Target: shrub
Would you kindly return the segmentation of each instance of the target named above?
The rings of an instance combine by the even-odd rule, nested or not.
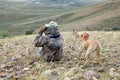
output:
[[[31,30],[26,30],[25,35],[28,35],[33,34],[34,30],[30,29]]]
[[[11,36],[7,34],[3,34],[2,37],[3,38],[9,37]]]
[[[112,28],[112,30],[117,31],[119,31],[120,29],[120,28]]]

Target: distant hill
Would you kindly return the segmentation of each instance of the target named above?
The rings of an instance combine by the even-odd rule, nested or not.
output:
[[[75,29],[80,31],[83,30],[108,30],[106,31],[113,30],[120,30],[120,22],[120,1],[118,0],[111,0],[103,3],[99,3],[92,5],[88,5],[81,7],[69,6],[60,6],[62,7],[56,6],[50,6],[32,5],[25,5],[22,3],[15,3],[17,4],[9,3],[11,4],[5,6],[5,5],[0,7],[0,36],[2,37],[25,34],[26,31],[29,30],[35,30],[35,31],[39,29],[39,27],[52,20],[53,20],[57,21],[60,25],[60,30],[63,31],[69,31]]]
[[[111,30],[120,30],[120,22],[119,24],[120,20],[120,1],[118,0],[112,0],[114,1],[109,1],[105,3],[97,4],[93,6],[91,6],[78,10],[77,11],[66,14],[63,14],[67,16],[68,14],[68,17],[64,19],[63,23],[64,21],[66,25],[62,29],[66,30],[70,30],[74,29],[79,30],[104,30],[108,31]],[[73,15],[70,15],[71,14]]]
[[[26,5],[34,5],[32,4],[36,5],[49,6],[81,6],[89,4],[93,4],[98,2],[107,1],[105,0],[1,0],[0,2],[3,2],[1,3],[5,2],[6,4],[6,2],[13,3],[22,3]]]
[[[106,0],[32,0],[27,3],[32,4],[36,4],[40,5],[38,4],[43,5],[56,6],[81,6],[89,4],[93,4],[93,3],[105,1]]]

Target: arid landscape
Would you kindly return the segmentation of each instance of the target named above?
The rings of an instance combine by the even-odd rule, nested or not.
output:
[[[0,42],[0,74],[1,80],[3,79],[12,80],[86,80],[84,74],[87,71],[94,71],[95,75],[95,77],[99,80],[115,80],[115,79],[119,80],[120,78],[120,36],[120,32],[115,31],[117,32],[109,31],[108,32],[102,31],[87,31],[88,34],[89,32],[90,38],[91,39],[96,39],[100,41],[101,47],[101,54],[104,59],[103,62],[103,66],[99,65],[98,62],[91,64],[83,68],[79,67],[84,63],[84,57],[85,51],[83,54],[80,60],[78,60],[79,48],[81,43],[80,39],[75,39],[75,36],[71,33],[73,32],[62,32],[62,34],[64,38],[64,54],[63,59],[59,62],[54,62],[49,63],[45,62],[42,60],[37,52],[36,48],[34,47],[34,43],[35,35],[25,36],[20,36],[12,38],[1,39]],[[113,75],[113,77],[110,73],[110,69],[112,69],[112,68],[116,69],[118,72],[119,76]],[[78,33],[81,35],[85,31],[82,31]]]
[[[120,80],[120,0],[85,0],[81,0],[82,2],[78,0],[22,0],[9,0],[1,0],[0,3],[0,80]],[[56,21],[59,25],[59,29],[61,33],[61,34],[64,38],[64,44],[63,57],[61,61],[57,62],[52,62],[48,63],[43,60],[40,56],[37,49],[34,45],[34,40],[38,31],[40,27],[47,23],[52,20]],[[93,54],[91,57],[92,61],[94,59],[95,63],[89,64],[85,67],[81,68],[85,61],[85,51],[83,51],[83,53],[80,59],[78,59],[79,51],[80,51],[81,39],[77,36],[72,33],[73,30],[77,30],[80,37],[82,33],[86,32],[90,35],[90,39],[99,41],[101,45],[101,49],[102,65],[99,64],[95,55]],[[22,2],[25,1],[27,2]]]

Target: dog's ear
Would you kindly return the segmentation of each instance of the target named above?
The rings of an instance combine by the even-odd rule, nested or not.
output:
[[[88,37],[90,36],[88,35],[90,34],[86,33]]]
[[[81,36],[82,39],[83,35],[83,33]]]

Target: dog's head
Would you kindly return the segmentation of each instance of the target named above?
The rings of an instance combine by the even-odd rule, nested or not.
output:
[[[82,34],[81,37],[82,40],[88,40],[89,38],[89,34],[85,32],[85,33]]]

